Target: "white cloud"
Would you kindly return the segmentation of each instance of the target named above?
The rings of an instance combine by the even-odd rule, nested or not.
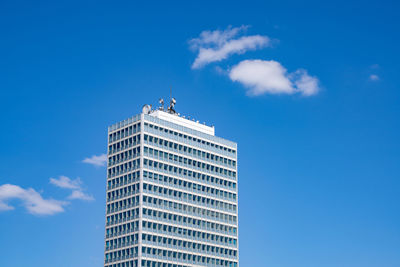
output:
[[[378,81],[380,79],[378,75],[374,74],[371,74],[369,77],[370,80],[373,81]]]
[[[94,200],[94,198],[88,194],[84,193],[84,189],[82,187],[82,182],[79,177],[73,180],[65,176],[60,176],[59,179],[51,178],[50,179],[50,183],[58,187],[66,189],[70,189],[72,190],[71,195],[67,198],[73,200],[77,199],[89,201]]]
[[[71,194],[68,198],[72,200],[76,199],[90,201],[91,201],[95,199],[91,196],[79,190],[73,190]]]
[[[27,209],[29,213],[36,215],[50,215],[58,213],[65,211],[64,210],[63,206],[67,204],[67,202],[50,199],[44,199],[38,192],[31,188],[27,189],[24,189],[19,186],[10,184],[5,184],[0,187],[0,211],[12,210],[14,207],[7,204],[6,201],[13,199],[18,199],[22,202],[23,206]]]
[[[1,202],[1,199],[0,201],[0,212],[3,211],[13,210],[15,208],[11,206],[10,206],[5,203]]]
[[[60,176],[59,179],[51,178],[50,179],[50,183],[56,186],[61,188],[72,189],[80,189],[81,187],[82,182],[81,182],[80,178],[74,179],[76,180],[71,180],[71,179],[65,176]]]
[[[102,154],[98,156],[94,155],[93,156],[89,158],[85,158],[82,162],[90,164],[97,166],[105,166],[106,162],[107,162],[107,158],[106,154]]]
[[[319,88],[319,82],[317,78],[315,77],[310,76],[306,70],[302,69],[300,69],[295,72],[291,77],[294,84],[297,89],[297,91],[301,92],[304,96],[309,96],[317,94],[320,89]]]
[[[305,96],[311,96],[319,92],[318,79],[309,75],[306,70],[301,69],[289,74],[286,69],[279,62],[272,60],[268,61],[264,60],[244,60],[232,68],[229,73],[229,76],[232,81],[236,81],[241,83],[248,88],[248,94],[253,95],[260,95],[268,93],[271,94],[290,94],[299,93]]]
[[[189,41],[190,47],[192,50],[196,50],[200,47],[207,45],[221,45],[241,32],[247,30],[248,26],[246,26],[242,25],[242,26],[234,28],[233,29],[230,25],[226,30],[222,31],[218,30],[212,31],[205,31],[201,32],[199,38],[194,38]]]
[[[240,82],[250,89],[249,93],[253,95],[258,95],[262,94],[266,92],[274,94],[279,93],[289,93],[289,94],[293,92],[293,88],[290,80],[286,77],[287,73],[286,69],[278,62],[274,61],[250,60],[244,60],[237,65],[232,68],[229,75],[232,81],[236,81]]]
[[[218,30],[212,31],[203,31],[198,38],[195,38],[189,41],[190,48],[194,51],[199,52],[192,66],[193,69],[198,69],[210,63],[223,60],[234,54],[242,54],[249,50],[254,50],[270,45],[270,39],[266,36],[257,35],[245,36],[236,39],[232,39],[241,32],[247,29],[247,26],[240,26],[242,27],[233,28],[229,27],[223,31]]]

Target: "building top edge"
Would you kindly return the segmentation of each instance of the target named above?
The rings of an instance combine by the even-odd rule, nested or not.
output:
[[[210,126],[205,125],[185,119],[175,115],[168,114],[168,117],[162,116],[166,114],[162,114],[160,117],[161,112],[166,113],[162,111],[155,111],[156,114],[143,114],[145,120],[156,123],[190,134],[212,141],[220,143],[235,149],[237,149],[237,143],[217,136],[215,136],[215,128]],[[136,115],[122,121],[113,124],[108,127],[108,133],[112,132],[136,122],[140,121],[142,113]],[[169,116],[175,116],[178,117],[174,120],[168,119]],[[196,124],[197,127],[192,127],[193,123]]]
[[[188,128],[214,136],[215,134],[215,130],[214,126],[208,126],[204,124],[201,124],[199,121],[191,120],[182,116],[179,116],[179,114],[173,114],[160,110],[156,110],[149,113],[150,116],[156,117],[160,119],[168,121],[185,127]]]
[[[192,128],[189,128],[180,124],[179,124],[153,116],[146,114],[144,114],[144,119],[151,122],[160,124],[174,129],[180,131],[202,138],[206,139],[210,141],[219,143],[230,147],[231,148],[237,149],[237,143],[223,138],[200,131],[197,130]]]
[[[109,126],[108,127],[108,132],[112,132],[126,126],[135,122],[139,121],[141,116],[140,115],[142,114],[138,114],[122,121],[115,123]]]

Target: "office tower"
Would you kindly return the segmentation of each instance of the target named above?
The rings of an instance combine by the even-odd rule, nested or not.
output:
[[[238,228],[237,143],[215,136],[214,128],[177,114],[174,109],[175,100],[173,98],[167,110],[162,106],[154,111],[148,104],[144,106],[141,114],[108,127],[107,207],[106,211],[105,266],[110,267],[145,266],[178,267],[201,266],[238,266]]]

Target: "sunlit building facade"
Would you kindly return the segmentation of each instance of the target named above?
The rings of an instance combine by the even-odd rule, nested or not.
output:
[[[173,106],[164,111],[164,109],[152,110],[150,106],[144,106],[143,113],[108,127],[107,207],[106,212],[105,259],[104,267],[133,267],[142,266],[178,267],[201,266],[221,266],[238,267],[238,228],[237,143],[214,136],[214,128],[185,118],[174,112]]]

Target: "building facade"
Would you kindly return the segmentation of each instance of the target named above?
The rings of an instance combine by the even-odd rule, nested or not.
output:
[[[179,116],[173,109],[163,110],[153,110],[147,105],[141,114],[108,127],[107,205],[106,210],[105,258],[104,267],[142,267],[146,266],[175,267],[204,266],[221,266],[238,267],[238,227],[237,144],[215,136],[214,128]]]

